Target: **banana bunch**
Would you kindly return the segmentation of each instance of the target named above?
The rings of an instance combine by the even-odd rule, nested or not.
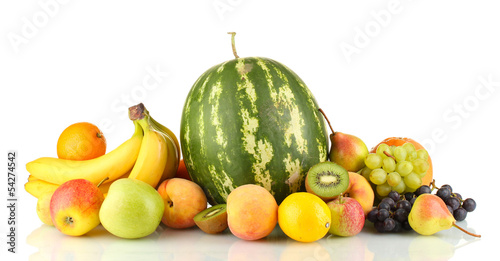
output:
[[[68,180],[84,178],[96,184],[106,179],[99,187],[105,194],[114,180],[127,177],[141,180],[156,188],[159,183],[166,179],[174,177],[178,167],[180,155],[180,147],[177,139],[173,132],[153,119],[142,103],[129,108],[129,118],[133,121],[135,128],[132,137],[110,152],[104,155],[94,159],[79,161],[47,157],[43,157],[27,163],[26,167],[30,175],[25,186],[26,191],[37,198],[47,191],[53,191],[60,185]]]
[[[170,130],[153,119],[142,103],[129,108],[129,118],[141,126],[144,133],[140,151],[135,164],[128,178],[138,179],[147,183],[156,188],[159,183],[166,179],[174,177],[179,163],[180,149],[178,141],[174,134]]]

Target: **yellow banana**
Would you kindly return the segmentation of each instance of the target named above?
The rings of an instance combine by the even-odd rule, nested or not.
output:
[[[26,191],[36,198],[39,198],[43,193],[48,192],[52,192],[56,190],[59,186],[59,185],[51,183],[38,179],[36,180],[32,180],[27,182],[24,186]]]
[[[162,125],[158,123],[151,117],[151,125],[155,130],[159,132],[163,135],[167,142],[167,159],[165,167],[161,178],[159,182],[160,183],[167,179],[175,177],[178,168],[180,157],[180,149],[176,144],[176,140],[177,140],[175,136],[169,129]]]
[[[150,117],[144,111],[144,106],[141,104],[131,107],[130,115],[130,119],[142,126],[144,134],[140,150],[135,164],[129,176],[129,178],[137,179],[145,182],[156,188],[161,178],[167,162],[168,153],[166,136],[154,129],[150,120]]]
[[[132,169],[138,156],[143,138],[143,132],[140,124],[134,123],[135,127],[135,131],[132,137],[110,152],[97,158],[89,160],[77,161],[46,157],[39,158],[31,162],[27,163],[26,167],[29,173],[35,178],[51,183],[60,185],[68,180],[82,178],[90,181],[97,185],[101,181],[108,176],[108,182],[115,180]]]
[[[180,145],[178,140],[174,133],[169,129],[155,120],[149,113],[145,107],[144,109],[145,113],[149,115],[152,122],[159,129],[170,137],[171,141],[173,141],[174,144],[177,152],[178,157],[180,157]]]
[[[25,185],[25,190],[33,196],[37,198],[39,198],[43,193],[48,192],[52,192],[56,190],[59,186],[58,184],[51,183],[43,180],[37,179],[29,178],[29,180]],[[111,184],[113,183],[113,181],[109,181],[107,180],[100,185],[99,188],[103,193],[107,193]],[[131,172],[128,172],[116,179],[124,178],[127,178],[130,173]]]
[[[162,133],[165,137],[167,141],[167,147],[168,153],[166,165],[161,178],[159,182],[160,183],[167,179],[175,177],[176,173],[178,169],[180,158],[180,145],[178,140],[174,133],[168,128],[158,122],[150,115],[149,111],[145,108],[143,104],[138,104],[143,109],[144,113],[148,115],[150,119],[151,125],[154,129]]]

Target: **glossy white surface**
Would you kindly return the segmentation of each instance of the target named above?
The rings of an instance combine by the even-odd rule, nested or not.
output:
[[[175,230],[160,226],[155,233],[147,237],[135,240],[123,239],[112,236],[100,226],[83,237],[71,237],[61,234],[53,227],[43,225],[31,232],[26,241],[28,245],[35,249],[34,253],[30,255],[30,260],[234,260],[345,260],[360,261],[383,260],[447,260],[453,258],[459,260],[469,254],[473,255],[485,245],[484,239],[479,239],[466,235],[454,228],[431,236],[420,236],[413,232],[409,232],[398,234],[378,234],[371,225],[367,224],[363,231],[356,236],[343,238],[329,235],[318,241],[310,243],[301,243],[288,238],[278,227],[266,238],[255,241],[247,241],[241,240],[232,235],[228,229],[221,234],[213,235],[207,234],[196,228],[181,230]],[[460,222],[461,226],[467,227],[467,222]],[[473,226],[467,228],[473,231]]]
[[[79,1],[44,0],[40,1],[0,1],[0,103],[2,107],[2,121],[0,131],[0,161],[5,163],[6,150],[18,151],[17,186],[17,255],[7,253],[7,238],[6,177],[0,178],[0,260],[336,260],[475,260],[482,256],[498,257],[498,203],[500,128],[500,67],[499,1],[375,0],[371,1],[223,0],[170,1],[160,0],[132,1]],[[239,56],[264,56],[280,61],[300,75],[332,122],[335,130],[359,136],[370,148],[389,136],[406,136],[423,143],[431,155],[438,184],[451,184],[456,191],[477,201],[478,209],[467,217],[467,226],[483,236],[479,241],[452,229],[426,237],[413,233],[379,235],[368,224],[360,235],[349,238],[329,237],[310,244],[296,243],[277,230],[268,238],[255,242],[242,241],[228,233],[212,236],[195,229],[181,231],[161,228],[154,235],[138,240],[124,240],[112,236],[100,228],[80,238],[68,237],[47,226],[42,226],[35,212],[36,200],[22,189],[28,175],[24,167],[27,162],[43,156],[56,156],[56,140],[64,128],[75,122],[88,121],[99,125],[108,142],[108,152],[133,135],[133,126],[127,116],[127,107],[143,102],[154,117],[179,135],[180,119],[185,98],[196,79],[211,66],[233,58],[229,31],[237,31],[236,43]]]

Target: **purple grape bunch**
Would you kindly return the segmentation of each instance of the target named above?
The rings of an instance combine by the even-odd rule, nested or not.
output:
[[[436,195],[442,199],[445,203],[448,209],[453,215],[456,221],[461,221],[465,220],[469,212],[473,212],[476,208],[476,204],[475,200],[471,198],[467,198],[463,201],[461,194],[455,193],[450,185],[447,184],[442,186],[437,190]]]
[[[433,182],[431,186],[423,185],[413,192],[408,192],[401,194],[395,191],[392,191],[385,197],[367,214],[366,219],[374,224],[375,229],[379,232],[383,233],[392,232],[396,233],[404,231],[409,231],[413,230],[409,224],[408,217],[414,203],[417,197],[423,194],[431,194],[434,189],[437,189],[435,195],[441,198],[444,202],[449,210],[457,221],[461,221],[465,220],[467,213],[472,212],[476,209],[476,202],[471,197],[463,200],[461,194],[453,192],[452,186],[447,184],[437,188]]]

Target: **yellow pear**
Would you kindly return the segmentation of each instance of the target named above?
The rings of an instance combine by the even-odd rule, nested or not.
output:
[[[473,234],[456,225],[456,221],[452,214],[450,213],[443,200],[437,196],[432,194],[421,194],[415,201],[408,217],[409,224],[416,232],[422,235],[431,235],[443,230],[449,229],[454,226],[466,233],[473,236],[480,237],[480,235]]]

